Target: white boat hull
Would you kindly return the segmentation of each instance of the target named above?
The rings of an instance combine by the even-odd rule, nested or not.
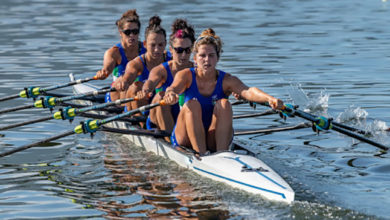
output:
[[[197,159],[192,153],[177,150],[171,147],[171,145],[162,139],[147,136],[124,134],[124,136],[137,146],[144,148],[146,150],[174,161],[181,166],[192,170],[201,175],[220,182],[223,182],[229,185],[246,191],[252,193],[260,195],[267,199],[289,203],[293,202],[295,194],[289,185],[273,170],[259,159],[255,157],[232,151],[220,152],[201,157],[201,160]],[[83,93],[99,89],[87,84],[74,85],[74,93]],[[115,121],[108,124],[106,126],[131,130],[137,128],[127,123]]]

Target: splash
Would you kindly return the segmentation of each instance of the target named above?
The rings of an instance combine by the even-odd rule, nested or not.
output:
[[[329,99],[330,95],[326,93],[326,90],[322,90],[321,93],[310,99],[306,106],[305,112],[306,111],[315,112],[319,111],[320,112],[326,113],[328,108]]]
[[[290,83],[290,86],[287,94],[289,94],[290,98],[295,105],[304,106],[305,106],[309,99],[308,97],[302,88],[302,85],[298,83]]]
[[[388,129],[389,131],[389,127],[386,124],[386,122],[378,120],[374,120],[374,121],[366,126],[366,129],[374,133],[379,134],[377,133],[381,133],[385,134]]]
[[[291,99],[295,105],[298,105],[307,112],[320,112],[326,114],[328,107],[329,99],[330,95],[326,93],[326,90],[322,90],[319,94],[312,96],[314,97],[309,97],[303,89],[301,84],[297,83],[290,83],[290,86],[288,90],[288,93]]]
[[[359,124],[364,123],[368,115],[368,112],[363,109],[362,109],[359,107],[350,106],[350,107],[343,112],[338,115],[336,119],[337,122],[349,122],[351,121],[359,123]]]

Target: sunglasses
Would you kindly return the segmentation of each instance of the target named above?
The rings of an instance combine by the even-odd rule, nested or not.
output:
[[[191,51],[191,47],[184,48],[180,47],[175,48],[174,46],[173,48],[176,52],[176,53],[180,54],[184,52],[185,51],[188,55]]]
[[[122,30],[123,33],[128,36],[131,34],[137,35],[138,33],[139,35],[139,29],[125,29],[127,30]]]

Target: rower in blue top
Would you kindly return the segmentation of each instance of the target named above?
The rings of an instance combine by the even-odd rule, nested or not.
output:
[[[116,22],[118,29],[119,34],[121,38],[121,42],[112,47],[106,51],[104,55],[103,66],[101,70],[97,71],[96,76],[97,78],[102,80],[107,78],[112,72],[113,75],[113,80],[115,80],[119,77],[124,74],[126,66],[129,60],[131,60],[140,55],[145,53],[146,49],[143,45],[139,40],[139,31],[141,26],[138,15],[135,9],[125,12]],[[112,92],[106,94],[106,103],[121,98],[125,98],[125,92]]]
[[[222,44],[221,40],[210,27],[203,31],[200,37],[195,41],[193,50],[195,63],[197,64],[196,68],[185,69],[177,73],[171,86],[166,89],[164,100],[167,104],[175,104],[179,99],[178,94],[185,93],[185,103],[181,109],[174,129],[172,133],[171,140],[174,147],[178,145],[188,147],[203,155],[207,152],[212,152],[228,150],[233,138],[232,118],[233,114],[231,105],[227,98],[232,93],[245,99],[250,101],[262,103],[268,102],[273,109],[283,109],[283,101],[270,95],[255,87],[249,87],[236,77],[231,74],[215,69],[222,50]]]
[[[163,63],[152,69],[148,79],[144,84],[142,89],[137,93],[137,97],[141,99],[146,99],[151,96],[153,91],[157,92],[152,101],[154,103],[161,101],[165,93],[165,89],[170,86],[177,72],[186,68],[189,68],[194,66],[190,59],[192,47],[195,40],[195,35],[193,27],[189,25],[185,19],[176,19],[171,26],[172,32],[169,38],[169,47],[173,57],[173,59]],[[179,103],[171,106],[161,106],[151,109],[150,112],[147,123],[147,128],[157,127],[158,129],[170,132],[172,131],[175,122],[180,110]],[[169,142],[169,137],[165,139]]]
[[[167,61],[171,59],[170,52],[165,51],[166,43],[166,31],[160,26],[161,20],[159,16],[152,16],[149,21],[149,25],[145,31],[145,38],[144,45],[146,46],[147,52],[144,54],[139,56],[132,60],[127,64],[126,69],[124,75],[115,80],[112,86],[116,88],[119,91],[126,91],[126,98],[131,98],[135,97],[137,92],[141,90],[144,83],[149,76],[149,71],[160,64]],[[126,110],[130,110],[138,108],[144,105],[148,104],[148,100],[140,100],[134,101],[130,103],[126,103]]]

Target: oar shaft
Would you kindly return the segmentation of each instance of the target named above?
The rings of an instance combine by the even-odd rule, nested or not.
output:
[[[332,122],[332,125],[331,129],[339,132],[345,135],[355,138],[359,140],[377,147],[384,150],[388,150],[389,149],[388,147],[381,144],[373,141],[358,134],[356,134],[347,130],[344,128],[340,127],[338,123],[336,123]],[[295,110],[295,115],[311,121],[315,123],[319,123],[319,119],[315,116],[305,112],[299,110]]]
[[[377,147],[383,150],[387,150],[389,149],[388,147],[381,144],[373,141],[362,136],[351,132],[340,127],[336,125],[333,125],[331,129],[339,132],[343,134],[357,139],[363,142],[365,142],[372,145]]]
[[[28,149],[32,147],[38,146],[45,143],[62,138],[68,136],[75,134],[76,133],[72,130],[65,132],[61,134],[54,136],[48,138],[31,144],[29,144],[22,146],[16,148],[6,152],[0,153],[0,157],[8,156],[8,155],[21,151]]]
[[[49,117],[44,117],[28,121],[17,123],[1,127],[0,126],[0,131],[22,126],[35,123],[46,121],[53,119],[53,116],[47,116]]]
[[[96,80],[96,78],[94,77],[90,78],[81,79],[70,82],[64,84],[56,85],[44,88],[39,89],[40,92],[44,92],[53,90],[66,87],[75,85],[77,84],[81,84],[92,80]]]
[[[235,115],[234,114],[233,119],[238,119],[247,118],[254,117],[263,116],[270,115],[278,113],[277,112],[273,110],[268,110],[263,112],[250,114]]]
[[[0,98],[0,102],[3,101],[14,99],[19,97],[19,94],[14,94],[16,95],[12,95],[5,97]]]
[[[15,111],[21,110],[25,109],[34,108],[34,104],[30,104],[26,105],[18,106],[6,109],[0,110],[0,114],[2,114]]]
[[[342,123],[332,122],[332,124],[345,129],[355,132],[365,135],[366,134],[371,134],[371,132],[362,130],[357,128],[351,127],[346,125],[340,124]]]
[[[154,103],[149,105],[143,106],[139,108],[122,113],[115,116],[104,119],[100,121],[99,122],[100,125],[108,123],[124,117],[132,115],[137,113],[146,111],[157,106],[162,105],[159,103]]]
[[[77,95],[64,97],[63,98],[59,98],[55,101],[60,102],[69,101],[71,100],[78,99],[90,96],[96,96],[100,94],[104,94],[108,92],[112,92],[117,90],[114,88],[109,88],[111,89],[96,90],[89,92]]]
[[[120,99],[113,102],[105,103],[92,106],[79,109],[76,110],[76,113],[82,113],[88,111],[95,110],[107,107],[116,105],[120,105],[127,102],[134,101],[134,98],[129,98],[127,99]]]

